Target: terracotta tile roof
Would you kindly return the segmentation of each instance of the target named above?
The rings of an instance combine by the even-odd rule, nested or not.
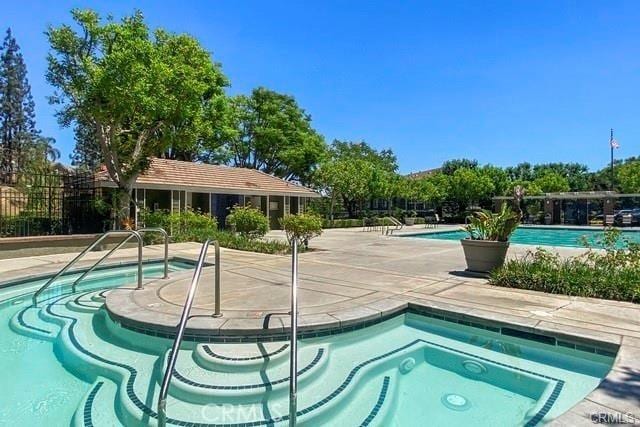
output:
[[[189,188],[193,191],[214,192],[219,191],[229,193],[235,191],[242,194],[292,194],[310,197],[320,197],[319,194],[305,187],[284,180],[253,169],[196,163],[191,162],[154,158],[151,162],[149,169],[138,178],[134,187],[164,189]],[[111,180],[106,171],[102,171],[97,174],[97,180],[110,184]]]

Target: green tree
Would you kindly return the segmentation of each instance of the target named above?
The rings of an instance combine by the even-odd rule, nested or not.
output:
[[[511,185],[511,181],[506,171],[502,168],[491,165],[486,165],[478,169],[479,173],[488,177],[492,182],[494,186],[493,192],[490,196],[494,196],[501,195],[508,191]]]
[[[377,196],[387,198],[395,189],[391,181],[395,179],[395,172],[397,168],[396,156],[389,150],[377,151],[364,142],[355,143],[335,140],[332,145],[327,156],[314,175],[314,181],[319,190],[331,198],[330,216],[332,216],[335,201],[340,198],[350,217],[355,218],[361,210],[365,201]]]
[[[241,95],[233,98],[230,118],[231,124],[237,131],[230,134],[226,146],[233,166],[257,169],[288,180],[298,180],[304,183],[308,182],[316,166],[326,153],[326,146],[322,137],[311,127],[311,118],[297,103],[293,97],[261,87],[253,90],[250,96]]]
[[[640,160],[626,162],[616,168],[616,179],[620,189],[624,193],[640,193]]]
[[[0,50],[0,170],[6,171],[34,166],[45,166],[48,158],[58,159],[55,155],[57,151],[52,147],[54,140],[41,137],[36,127],[35,116],[35,106],[27,76],[27,70],[19,47],[9,28]]]
[[[587,166],[577,163],[548,163],[533,166],[533,172],[534,180],[543,176],[549,172],[553,172],[558,175],[566,178],[569,189],[568,191],[585,191],[589,189],[590,174]]]
[[[71,11],[77,30],[68,25],[48,28],[47,35],[51,48],[48,58],[47,80],[57,89],[49,101],[59,107],[57,114],[61,126],[86,126],[95,131],[91,139],[77,138],[80,144],[96,139],[99,145],[101,158],[111,178],[117,186],[118,217],[122,219],[128,215],[132,187],[140,173],[147,169],[150,156],[161,154],[170,148],[181,150],[195,146],[213,137],[218,110],[225,99],[223,88],[228,85],[228,81],[210,55],[195,39],[187,35],[177,35],[158,29],[151,33],[139,11],[117,22],[110,18],[104,23],[95,11],[78,9]]]
[[[567,178],[552,170],[547,170],[535,179],[532,183],[535,187],[539,188],[543,193],[547,193],[564,192],[570,191],[570,186]]]
[[[478,166],[478,160],[464,159],[455,159],[444,162],[441,168],[441,172],[446,175],[453,175],[457,169],[476,169]]]
[[[533,166],[527,162],[523,162],[525,163],[520,163],[515,166],[505,168],[505,171],[511,181],[532,181],[534,178]]]
[[[482,171],[477,169],[459,168],[453,174],[450,179],[450,200],[457,202],[464,210],[472,204],[490,198],[495,191],[495,186],[489,175],[482,173]]]
[[[535,182],[522,180],[511,181],[508,188],[501,194],[504,196],[513,196],[516,187],[521,187],[524,191],[524,196],[533,196],[542,195],[544,192],[539,188]]]
[[[416,194],[415,199],[417,200],[426,201],[435,204],[439,204],[448,199],[450,192],[450,177],[441,173],[434,173],[418,179],[415,184],[416,188]]]

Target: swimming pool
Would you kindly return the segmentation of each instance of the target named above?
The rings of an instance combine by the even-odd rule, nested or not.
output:
[[[566,228],[558,227],[519,227],[513,234],[510,239],[510,243],[540,246],[585,247],[582,242],[585,237],[592,247],[601,247],[597,241],[603,234],[601,230]],[[461,230],[453,231],[440,231],[407,235],[401,236],[415,238],[445,240],[459,240],[468,237],[468,232]],[[632,242],[640,243],[640,231],[622,231],[622,237],[627,239]]]
[[[611,368],[614,353],[594,347],[581,351],[549,337],[520,338],[503,328],[460,322],[409,312],[361,329],[330,336],[301,339],[299,350],[298,424],[303,425],[378,425],[382,426],[465,425],[473,424],[479,426],[544,424],[563,413],[594,389]],[[106,289],[134,281],[135,267],[120,267],[98,271],[87,278],[75,293],[54,292],[35,307],[30,306],[31,294],[44,280],[38,280],[0,289],[0,366],[10,367],[10,375],[1,376],[0,420],[5,424],[23,425],[126,426],[155,425],[158,384],[172,341],[127,330],[110,319],[103,307]],[[288,425],[288,342],[242,343],[207,343],[185,342],[176,366],[167,407],[170,425]],[[145,265],[145,277],[162,272],[160,264]],[[172,264],[172,271],[191,267],[187,264]],[[65,275],[64,281],[69,284],[75,277]]]

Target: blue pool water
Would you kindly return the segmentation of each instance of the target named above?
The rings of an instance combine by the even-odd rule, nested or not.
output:
[[[596,350],[580,351],[545,340],[527,340],[503,334],[501,330],[407,313],[369,327],[335,335],[300,340],[298,364],[298,424],[302,426],[330,425],[409,426],[442,425],[453,426],[544,425],[569,409],[592,391],[611,368],[614,353]],[[144,426],[157,424],[156,404],[161,376],[172,341],[127,330],[109,318],[103,307],[106,289],[134,282],[134,267],[119,267],[93,273],[72,295],[67,287],[32,308],[29,297],[43,281],[38,280],[0,289],[0,364],[6,371],[0,378],[0,425]],[[288,424],[288,342],[245,343],[185,343],[178,358],[168,402],[169,425],[238,426],[242,424],[284,426]],[[144,277],[159,276],[161,265],[146,265]],[[173,274],[191,266],[176,263],[172,267]],[[74,277],[63,278],[63,283],[70,283]]]
[[[604,235],[602,231],[586,229],[575,229],[556,227],[519,227],[513,234],[510,239],[510,243],[541,246],[584,247],[583,240],[585,237],[592,247],[601,247],[598,240]],[[426,233],[407,235],[403,237],[444,240],[459,240],[468,237],[468,232],[461,230],[453,231],[431,232]],[[631,242],[640,243],[640,231],[622,231],[622,237]]]

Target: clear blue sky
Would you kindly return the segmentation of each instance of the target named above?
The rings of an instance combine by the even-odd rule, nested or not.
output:
[[[640,1],[385,1],[97,1],[43,1],[9,1],[2,5],[1,31],[10,25],[23,51],[37,107],[38,124],[45,134],[54,137],[66,161],[74,143],[71,131],[59,129],[45,97],[52,92],[44,78],[48,46],[43,32],[47,26],[70,22],[69,9],[84,6],[119,17],[140,8],[151,26],[194,35],[211,52],[233,84],[229,93],[246,93],[258,85],[294,95],[312,116],[314,125],[330,142],[333,138],[367,141],[378,148],[393,148],[403,173],[437,166],[449,158],[469,157],[503,166],[522,162],[577,161],[597,169],[607,164],[609,127],[614,127],[622,148],[615,154],[621,158],[640,154]]]

